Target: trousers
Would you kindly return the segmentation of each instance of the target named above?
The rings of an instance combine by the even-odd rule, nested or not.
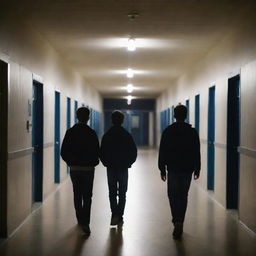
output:
[[[79,225],[85,225],[90,224],[90,216],[92,199],[92,195],[94,176],[94,171],[84,171],[72,170],[70,173],[71,180],[73,185],[74,199],[74,205],[76,213],[77,220]]]
[[[168,172],[168,179],[167,183],[168,189],[168,195],[172,216],[172,222],[175,223],[180,222],[178,223],[183,223],[184,221],[187,207],[187,203],[188,193],[190,186],[191,182],[192,174],[191,172],[187,173],[183,172],[184,173]]]
[[[108,182],[109,194],[110,206],[112,214],[112,215],[116,216],[121,217],[123,216],[126,202],[126,194],[128,186],[128,168],[107,168],[107,174]]]

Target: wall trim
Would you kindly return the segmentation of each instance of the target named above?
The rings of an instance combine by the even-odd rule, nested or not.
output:
[[[226,144],[217,142],[214,142],[214,145],[219,148],[223,148],[226,149],[227,148]]]
[[[239,147],[238,148],[238,152],[241,154],[251,157],[256,158],[256,151],[255,149],[251,149],[246,147],[241,146]]]
[[[47,142],[49,143],[44,143],[43,147],[45,148],[52,147],[54,146],[54,142]]]
[[[10,160],[14,159],[28,155],[31,155],[34,151],[34,147],[32,147],[24,149],[11,152],[8,152],[8,160]]]

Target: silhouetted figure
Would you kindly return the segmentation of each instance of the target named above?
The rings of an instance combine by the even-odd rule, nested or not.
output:
[[[110,205],[112,213],[111,221],[110,225],[117,225],[123,223],[123,217],[126,200],[126,195],[128,183],[128,170],[135,161],[137,156],[137,149],[133,139],[130,133],[128,132],[121,126],[124,120],[124,116],[122,112],[118,111],[114,111],[112,114],[112,121],[113,125],[104,135],[102,139],[100,153],[100,158],[103,164],[103,165],[107,167],[107,174],[109,191],[109,195]],[[118,195],[119,200],[116,199]]]
[[[61,155],[63,159],[67,164],[70,168],[70,174],[73,186],[74,196],[74,204],[78,223],[86,234],[90,235],[90,213],[91,209],[92,195],[94,175],[95,166],[99,164],[99,143],[98,138],[95,131],[88,126],[87,123],[89,119],[90,112],[88,108],[82,107],[77,110],[76,114],[78,119],[78,123],[71,128],[67,130],[63,141],[61,151]]]
[[[200,160],[200,144],[199,137],[195,129],[191,127],[191,125],[184,122],[187,115],[187,108],[183,105],[177,105],[174,110],[174,117],[176,118],[176,122],[166,128],[163,132],[160,143],[158,164],[161,172],[161,177],[163,181],[166,181],[166,170],[168,173],[168,195],[173,219],[172,220],[174,227],[173,235],[174,239],[180,239],[183,232],[183,226],[187,205],[187,198],[193,172],[194,172],[194,179],[199,179],[201,165]]]

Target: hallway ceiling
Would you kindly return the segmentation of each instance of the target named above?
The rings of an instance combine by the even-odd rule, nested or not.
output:
[[[38,1],[26,0],[16,5],[18,11],[52,44],[54,48],[84,76],[86,81],[100,92],[103,97],[121,97],[129,95],[124,88],[130,81],[135,87],[132,95],[138,97],[154,98],[173,84],[175,80],[187,72],[190,67],[194,65],[228,33],[236,27],[239,15],[243,10],[247,1],[229,0],[136,0],[48,0]],[[135,38],[138,46],[135,52],[129,52],[125,46],[126,40],[130,37]],[[124,72],[128,67],[138,71],[132,79],[128,79]],[[140,15],[132,21],[126,16],[133,11]]]

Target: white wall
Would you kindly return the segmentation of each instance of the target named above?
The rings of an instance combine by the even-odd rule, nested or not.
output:
[[[255,28],[256,20],[252,10],[247,12],[239,26],[237,26],[210,50],[204,58],[200,60],[191,67],[186,74],[178,79],[171,87],[158,98],[157,105],[158,123],[160,123],[160,111],[165,109],[180,102],[185,103],[186,99],[190,98],[190,121],[194,125],[194,102],[196,94],[200,94],[200,134],[201,142],[202,166],[201,177],[198,183],[205,189],[207,189],[207,146],[206,142],[207,138],[208,95],[209,86],[215,85],[216,89],[216,111],[215,118],[216,122],[215,133],[215,140],[220,146],[215,146],[215,185],[214,196],[225,208],[226,204],[226,151],[227,97],[227,90],[228,78],[235,76],[237,74],[241,74],[241,147],[246,149],[240,155],[240,183],[239,187],[240,195],[239,214],[241,221],[245,223],[252,230],[256,231],[256,189],[256,161],[255,157],[256,143],[256,138],[255,134],[256,122],[255,112],[256,106],[256,67],[255,63],[256,57],[256,32]],[[160,131],[158,125],[158,144],[160,137]]]
[[[43,198],[45,199],[57,186],[54,182],[54,96],[55,89],[61,93],[61,139],[64,135],[66,130],[66,102],[67,96],[71,98],[71,119],[73,124],[73,118],[74,100],[78,100],[80,106],[82,102],[96,110],[102,112],[102,100],[99,94],[69,65],[42,36],[27,24],[16,17],[1,17],[0,29],[1,33],[0,42],[0,58],[10,64],[9,103],[8,138],[8,150],[9,154],[8,167],[8,231],[9,235],[31,212],[32,206],[32,171],[31,164],[32,160],[31,147],[31,132],[26,132],[26,120],[32,121],[28,113],[28,100],[32,101],[32,78],[34,73],[41,78],[43,83],[44,105],[44,153],[43,186]],[[61,160],[61,182],[67,177],[66,164]]]

